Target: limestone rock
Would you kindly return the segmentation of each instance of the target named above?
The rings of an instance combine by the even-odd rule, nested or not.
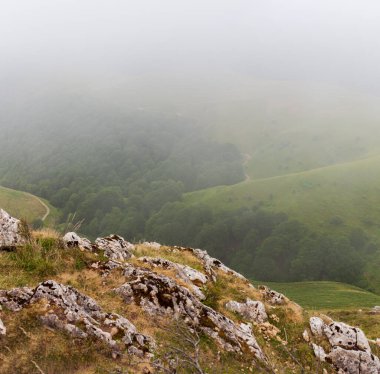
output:
[[[20,245],[26,244],[26,238],[23,237],[20,232],[20,220],[14,218],[2,209],[0,209],[0,249],[10,250],[15,248]]]
[[[326,336],[329,340],[331,346],[335,348],[335,346],[347,349],[353,349],[367,352],[368,353],[372,353],[367,339],[365,335],[361,329],[353,327],[341,322],[334,322],[324,327],[324,332]]]
[[[264,300],[270,304],[273,305],[281,305],[285,304],[287,300],[285,296],[277,291],[271,290],[269,287],[262,285],[258,287],[260,292],[264,296]]]
[[[99,249],[104,251],[105,256],[113,260],[119,261],[123,261],[127,260],[132,257],[132,253],[130,252],[134,250],[134,245],[126,241],[123,237],[116,235],[112,235],[105,237],[96,239],[95,244]]]
[[[380,374],[380,363],[379,359],[375,356],[367,352],[360,351],[354,350],[347,350],[340,347],[334,347],[327,357],[328,361],[332,361],[331,362],[339,372],[350,374]]]
[[[129,352],[135,353],[139,355],[143,355],[151,351],[154,346],[153,340],[149,337],[138,333],[135,326],[129,321],[123,317],[117,314],[103,312],[100,306],[91,298],[79,292],[71,286],[66,286],[51,280],[40,283],[34,290],[24,288],[7,291],[0,291],[0,304],[14,311],[18,311],[26,307],[43,300],[48,303],[50,311],[46,314],[41,316],[41,320],[49,326],[69,333],[73,336],[79,338],[84,338],[88,336],[92,336],[102,341],[111,347],[115,351],[121,351],[125,349]],[[114,340],[109,332],[115,326],[122,336],[121,343]]]
[[[310,342],[310,338],[309,333],[307,329],[305,329],[302,334],[302,336],[305,342]]]
[[[253,334],[249,325],[243,324],[238,325],[223,315],[203,304],[186,288],[178,284],[172,279],[149,270],[129,265],[126,268],[124,273],[128,280],[125,284],[115,290],[128,303],[134,302],[139,305],[150,314],[155,315],[165,315],[175,317],[182,317],[187,324],[202,331],[214,339],[221,345],[224,350],[240,353],[247,353],[252,355],[261,360],[267,361]]]
[[[0,336],[4,336],[6,335],[6,331],[7,331],[5,326],[2,320],[0,318]]]
[[[322,336],[324,332],[325,323],[324,322],[321,318],[317,317],[311,317],[309,322],[311,331],[313,335],[318,336]]]
[[[254,301],[248,298],[245,303],[241,303],[234,301],[230,301],[226,304],[226,308],[239,314],[246,320],[251,322],[262,323],[267,321],[268,317],[263,303],[259,301]]]
[[[144,246],[149,248],[151,249],[158,250],[160,249],[162,245],[160,243],[154,242],[144,242],[143,244]]]
[[[162,258],[142,257],[139,260],[154,267],[159,267],[163,269],[170,269],[176,272],[178,277],[188,285],[193,292],[199,299],[204,300],[205,296],[199,287],[205,285],[209,278],[202,273],[186,265],[179,264]]]
[[[94,247],[90,241],[86,238],[82,238],[74,232],[69,232],[64,235],[63,240],[67,248],[79,248],[82,250],[86,250],[91,251],[95,248]]]
[[[314,353],[317,359],[319,359],[321,362],[325,362],[326,360],[327,355],[322,347],[313,343],[312,346]]]

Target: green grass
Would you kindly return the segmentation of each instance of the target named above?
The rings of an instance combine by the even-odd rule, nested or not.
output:
[[[380,305],[380,296],[374,294],[360,288],[347,284],[334,282],[321,281],[317,282],[303,282],[285,283],[263,282],[271,288],[286,295],[290,299],[296,302],[306,309],[313,310],[346,310],[353,309],[370,308],[376,305]],[[255,285],[263,283],[258,282],[254,282]]]
[[[44,216],[46,212],[46,208],[41,204],[38,198],[34,196],[27,193],[6,188],[0,186],[0,207],[6,211],[14,217],[26,219],[28,222],[32,222],[35,220],[40,219]],[[42,199],[50,208],[50,214],[46,221],[47,224],[52,223],[56,217],[58,213],[56,209],[50,206],[47,201]]]

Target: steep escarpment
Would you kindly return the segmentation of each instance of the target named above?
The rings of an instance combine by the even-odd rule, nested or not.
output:
[[[19,222],[3,212],[0,218],[0,242],[8,241],[0,249],[0,372],[5,373],[246,373],[256,372],[297,373],[313,372],[380,373],[377,342],[368,340],[360,328],[334,321],[327,316],[311,314],[279,293],[264,286],[256,288],[244,277],[200,249],[164,246],[157,243],[131,243],[116,235],[100,238],[93,243],[75,233],[67,233],[63,237],[51,231],[27,232]]]

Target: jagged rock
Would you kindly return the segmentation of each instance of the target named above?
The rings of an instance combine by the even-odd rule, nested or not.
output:
[[[252,322],[261,323],[267,321],[268,317],[263,303],[259,301],[254,301],[248,298],[245,303],[241,303],[234,301],[230,301],[226,304],[226,308],[239,314],[245,319]]]
[[[239,353],[247,352],[259,359],[265,361],[266,359],[253,334],[250,327],[244,324],[238,325],[223,315],[208,307],[203,304],[186,288],[178,284],[172,279],[162,275],[157,274],[150,270],[137,267],[131,265],[127,265],[124,272],[125,276],[128,278],[128,282],[115,290],[128,303],[134,302],[143,307],[144,310],[153,315],[168,315],[174,317],[182,317],[186,323],[190,326],[201,330],[214,339],[227,351],[233,351]]]
[[[82,238],[74,232],[69,232],[64,235],[63,240],[65,244],[68,248],[79,248],[83,250],[93,251],[94,247],[90,241],[86,238]]]
[[[367,339],[365,335],[361,329],[353,327],[341,322],[334,322],[324,327],[324,332],[330,343],[332,347],[338,346],[347,349],[352,349],[364,351],[371,354],[371,350]]]
[[[322,362],[324,362],[326,361],[327,353],[326,355],[324,348],[320,346],[313,343],[312,346],[314,353],[317,359],[318,359]]]
[[[263,296],[265,301],[272,305],[281,305],[285,304],[287,300],[285,296],[282,294],[276,291],[272,290],[268,287],[260,284],[259,289],[260,292]]]
[[[0,336],[4,336],[6,335],[6,331],[7,331],[5,326],[2,320],[0,318]]]
[[[65,331],[71,334],[75,337],[85,338],[89,335],[93,336],[109,345],[113,350],[118,351],[124,349],[142,355],[149,352],[153,348],[154,344],[151,338],[138,333],[134,325],[129,321],[123,317],[117,314],[103,312],[100,306],[96,303],[94,299],[82,294],[72,287],[63,285],[51,280],[40,283],[35,289],[23,288],[7,291],[0,291],[0,304],[14,311],[18,311],[41,300],[45,300],[54,310],[51,312],[41,316],[41,320],[49,326]],[[119,342],[113,340],[112,335],[107,331],[113,327],[117,328],[122,336],[123,347]],[[84,326],[85,331],[76,325]]]
[[[186,265],[179,264],[162,258],[142,257],[139,260],[154,267],[159,267],[165,269],[170,269],[175,271],[180,279],[190,287],[193,292],[199,299],[204,300],[205,296],[199,287],[205,285],[209,278],[202,273]]]
[[[155,250],[159,250],[160,249],[162,245],[160,243],[154,242],[144,242],[143,244],[144,246]]]
[[[109,235],[111,236],[96,239],[95,244],[99,249],[104,251],[105,256],[113,260],[119,261],[123,261],[127,260],[132,257],[132,253],[130,252],[134,250],[134,245],[124,240],[124,238],[120,236],[116,235]]]
[[[26,238],[21,235],[20,230],[20,226],[21,222],[17,219],[10,216],[7,212],[0,208],[0,250],[10,250],[15,248],[20,245],[26,244]]]
[[[347,350],[340,347],[334,347],[327,357],[327,360],[333,364],[337,370],[342,373],[353,374],[380,374],[380,363],[379,359],[375,356],[367,352],[352,350]]]
[[[313,335],[318,336],[322,336],[324,332],[325,323],[324,322],[321,318],[317,317],[311,317],[309,322],[311,331]]]

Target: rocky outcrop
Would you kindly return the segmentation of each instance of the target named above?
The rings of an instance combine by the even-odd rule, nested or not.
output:
[[[356,327],[353,327],[341,322],[332,322],[326,325],[320,317],[312,317],[310,320],[310,327],[314,336],[321,338],[325,337],[327,338],[331,348],[330,352],[326,353],[323,348],[313,343],[312,346],[316,357],[322,361],[326,361],[332,364],[338,371],[351,374],[380,374],[380,362],[378,358],[372,354],[368,340],[362,330]]]
[[[95,244],[97,248],[104,251],[104,255],[112,260],[121,261],[129,260],[132,256],[132,252],[135,248],[134,245],[126,241],[123,237],[116,235],[111,235],[106,237],[96,239]]]
[[[265,301],[272,305],[282,305],[286,303],[287,302],[287,298],[282,294],[276,291],[272,290],[268,287],[260,284],[259,289],[260,293],[262,294]]]
[[[82,250],[86,250],[91,251],[97,248],[86,238],[82,238],[77,234],[74,232],[69,232],[64,235],[63,240],[66,247],[71,248],[78,248]]]
[[[159,267],[163,269],[167,269],[174,270],[179,278],[186,284],[199,299],[204,300],[205,296],[201,290],[200,287],[206,284],[208,280],[208,277],[202,273],[186,265],[179,264],[162,258],[142,257],[138,260],[153,267]]]
[[[171,278],[157,274],[149,270],[130,265],[125,268],[124,273],[128,281],[123,285],[115,290],[128,303],[135,303],[140,306],[148,313],[154,315],[164,315],[172,317],[181,317],[190,326],[204,332],[220,344],[224,350],[233,352],[250,354],[263,361],[267,361],[253,334],[250,326],[246,324],[236,324],[228,318],[209,307],[203,304],[186,288],[180,285]]]
[[[0,250],[10,250],[14,249],[18,246],[26,243],[26,238],[21,234],[20,229],[21,221],[11,216],[6,212],[2,209],[0,209]]]
[[[19,311],[40,301],[46,302],[46,313],[40,316],[42,321],[50,327],[65,331],[75,337],[84,338],[91,336],[106,343],[115,352],[120,352],[124,351],[141,356],[150,352],[154,345],[153,340],[149,337],[138,333],[135,326],[127,319],[115,313],[107,313],[103,312],[100,306],[91,298],[79,292],[72,287],[63,285],[51,280],[40,283],[35,289],[25,288],[18,288],[8,291],[0,290],[0,304],[13,311]],[[112,337],[116,334],[121,337],[117,341]]]
[[[250,322],[261,323],[266,322],[268,318],[265,308],[264,304],[259,301],[254,301],[248,298],[245,303],[241,303],[234,301],[230,301],[226,304],[226,308],[241,315],[244,319]]]

